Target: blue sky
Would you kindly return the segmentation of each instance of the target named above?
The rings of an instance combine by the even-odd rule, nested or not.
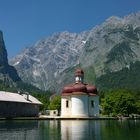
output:
[[[0,0],[0,30],[3,30],[4,38],[9,57],[10,58],[14,56],[23,50],[23,48],[28,47],[33,44],[40,39],[51,35],[56,32],[60,32],[64,31],[75,32],[79,33],[79,32],[91,29],[98,24],[98,25],[105,21],[108,17],[113,16],[118,16],[122,17],[131,13],[136,12],[140,10],[140,0]]]

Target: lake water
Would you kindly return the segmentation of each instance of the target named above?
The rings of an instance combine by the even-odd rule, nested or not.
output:
[[[56,121],[58,120],[52,121],[46,120],[36,121],[32,120],[28,121],[22,121],[18,120],[20,121],[0,121],[0,140],[140,140],[140,120],[125,120],[121,121],[115,120],[68,120]]]

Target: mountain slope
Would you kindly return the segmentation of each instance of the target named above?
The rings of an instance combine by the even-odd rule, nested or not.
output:
[[[63,85],[73,81],[74,79],[73,71],[79,66],[83,68],[87,74],[85,78],[86,82],[93,83],[94,81],[101,90],[100,82],[105,80],[99,80],[102,76],[106,76],[109,73],[115,73],[121,71],[126,68],[130,68],[134,63],[140,61],[140,11],[127,16],[123,18],[116,17],[114,16],[109,18],[102,24],[95,27],[89,31],[86,31],[78,34],[74,33],[64,32],[55,34],[47,38],[42,39],[29,48],[26,48],[22,53],[18,55],[10,61],[12,65],[16,68],[21,78],[26,82],[28,82],[42,89],[49,89],[57,91],[60,91]],[[112,79],[112,76],[107,77]]]
[[[111,73],[113,72],[108,72],[104,75],[103,75],[96,79],[96,84],[97,84],[99,89],[103,90],[114,89],[124,88],[134,90],[140,90],[140,72],[139,74],[140,68],[140,61],[136,61],[135,63],[131,63],[130,66],[130,67],[123,68],[122,70],[118,71]]]
[[[78,59],[82,46],[83,48],[84,43],[82,42],[85,38],[87,33],[83,33],[79,35],[75,33],[72,33],[65,32],[61,33],[57,33],[50,37],[39,41],[34,45],[31,47],[24,50],[24,52],[19,55],[16,56],[11,62],[12,65],[15,66],[20,76],[25,82],[29,82],[38,87],[42,89],[48,89],[56,86],[55,85],[55,84],[60,82],[62,82],[58,80],[60,76],[61,73],[66,69],[78,63]]]
[[[12,66],[11,66],[8,64],[7,53],[4,42],[3,38],[3,34],[0,30],[0,83],[2,83],[8,85],[12,87],[13,86],[15,86],[15,82],[20,81],[21,81],[21,80],[17,73],[16,69]]]

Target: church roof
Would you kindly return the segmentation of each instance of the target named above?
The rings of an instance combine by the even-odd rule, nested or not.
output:
[[[74,84],[68,85],[67,85],[63,88],[62,93],[61,95],[64,96],[77,95],[81,95],[86,94],[90,96],[96,96],[97,94],[97,89],[94,85],[90,85],[82,82],[83,81],[78,81],[77,83],[77,80]],[[83,70],[79,68],[79,70],[78,68],[75,72],[75,76],[82,77],[84,76],[84,72]]]
[[[0,91],[0,103],[1,101],[8,102],[17,102],[24,103],[37,104],[41,105],[42,104],[39,100],[34,97],[30,95],[24,94],[14,93],[2,91]],[[28,99],[27,97],[28,95]]]
[[[94,96],[97,95],[97,88],[95,86],[81,83],[76,83],[72,85],[68,85],[63,88],[61,96],[62,95],[63,96],[74,95],[81,94],[79,95],[83,94],[86,94],[90,96]]]

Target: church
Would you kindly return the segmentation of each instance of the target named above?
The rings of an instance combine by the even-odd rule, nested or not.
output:
[[[61,95],[61,116],[64,117],[98,117],[99,115],[99,96],[97,90],[97,88],[93,85],[91,85],[84,83],[84,71],[81,69],[77,69],[75,72],[75,83],[70,85],[66,85],[63,89]]]

